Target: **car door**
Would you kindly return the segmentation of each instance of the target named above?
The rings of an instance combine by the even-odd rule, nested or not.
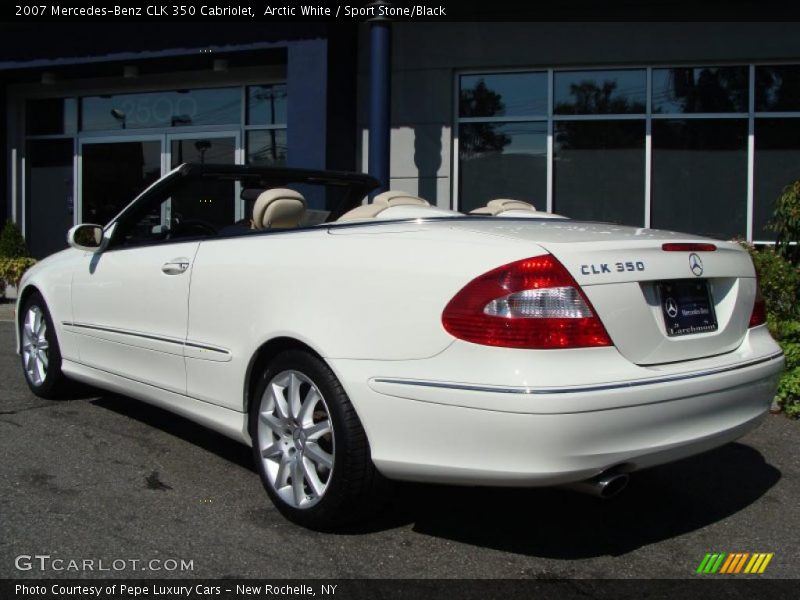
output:
[[[174,170],[170,175],[147,191],[122,212],[113,224],[106,229],[106,250],[84,254],[73,274],[72,287],[72,321],[67,327],[78,336],[79,361],[85,365],[180,394],[186,394],[186,370],[184,360],[184,347],[188,317],[188,297],[193,262],[205,230],[186,220],[180,211],[172,211],[173,198],[186,185],[180,173]]]
[[[193,261],[199,245],[198,240],[141,247],[112,249],[98,254],[86,254],[74,274],[72,288],[73,322],[70,327],[78,334],[80,359],[83,364],[181,394],[186,393],[186,371],[184,361],[184,345],[188,315],[188,295]]]

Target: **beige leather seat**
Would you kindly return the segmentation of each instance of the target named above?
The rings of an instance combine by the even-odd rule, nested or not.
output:
[[[306,201],[300,193],[287,188],[274,188],[262,192],[255,201],[252,217],[253,229],[280,229],[297,227],[305,215],[306,209]]]
[[[511,199],[505,199],[501,198],[491,200],[483,207],[472,210],[469,214],[476,215],[484,215],[495,216],[507,211],[514,211],[537,212],[535,206],[527,202]]]
[[[429,202],[423,199],[402,191],[388,191],[375,196],[372,202],[352,209],[340,217],[337,221],[345,221],[374,218],[380,213],[388,208],[395,206],[409,205],[430,206]]]

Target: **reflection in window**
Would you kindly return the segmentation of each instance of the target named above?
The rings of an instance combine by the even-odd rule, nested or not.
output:
[[[227,124],[239,124],[241,120],[241,88],[216,88],[209,89],[84,97],[81,101],[81,125],[83,131],[100,130],[131,129]]]
[[[45,99],[28,100],[25,107],[26,123],[26,135],[47,135],[74,134],[77,130],[77,102],[75,98],[49,98]]]
[[[645,124],[643,120],[628,121],[563,121],[555,123],[554,166],[554,212],[576,219],[610,221],[628,225],[639,226],[644,225],[645,139]]]
[[[652,127],[653,160],[652,171],[652,227],[689,232],[727,239],[746,235],[747,177],[747,121],[743,119],[697,119],[687,120],[654,120]]]
[[[144,141],[142,142],[125,142],[84,144],[82,150],[82,190],[83,222],[105,225],[125,206],[129,203],[142,191],[161,176],[161,143],[157,141]]]
[[[529,122],[525,123],[476,123],[462,124],[459,128],[459,187],[461,194],[460,211],[465,212],[484,205],[492,198],[511,198],[531,202],[540,209],[546,209],[546,139],[547,127],[545,122]]]
[[[250,86],[247,89],[247,125],[274,125],[287,123],[287,86],[283,84],[270,85]]]
[[[246,163],[250,165],[269,166],[285,166],[287,155],[287,141],[285,129],[271,129],[267,130],[251,130],[246,133]]]
[[[776,236],[775,232],[766,229],[767,223],[772,219],[775,202],[782,192],[784,187],[800,178],[800,119],[756,119],[755,126],[754,191],[754,209],[753,240],[772,241]]]
[[[547,95],[547,74],[543,72],[515,73],[476,75],[464,75],[460,77],[459,114],[461,118],[468,117],[520,116],[546,115],[548,102]]]
[[[800,66],[794,65],[779,65],[777,66],[757,66],[755,70],[755,111],[800,111]]]
[[[664,69],[653,69],[652,78],[652,87],[653,91],[652,106],[653,113],[699,113],[748,112],[748,68],[744,66],[732,67],[687,67]]]
[[[555,72],[554,77],[554,114],[617,114],[644,113],[646,109],[646,71],[642,69],[628,70],[588,71],[573,71]]]
[[[171,218],[170,229],[174,231],[178,224],[187,236],[193,234],[200,235],[205,229],[206,235],[212,229],[217,230],[232,223],[234,218],[235,181],[227,179],[210,179],[206,180],[193,180],[180,187],[178,191],[173,194],[171,206]],[[234,164],[236,144],[233,137],[210,138],[171,140],[172,168],[184,162],[190,162],[212,164]]]

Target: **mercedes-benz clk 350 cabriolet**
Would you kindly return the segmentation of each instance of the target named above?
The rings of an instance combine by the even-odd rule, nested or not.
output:
[[[365,205],[361,201],[378,183],[366,175],[320,171],[184,164],[152,185],[105,226],[83,224],[69,231],[69,248],[31,267],[20,284],[18,303],[18,348],[26,380],[35,395],[55,399],[73,379],[158,405],[252,446],[258,471],[273,502],[287,518],[311,527],[326,528],[364,517],[391,480],[498,486],[570,485],[606,497],[620,491],[632,471],[693,455],[734,440],[755,427],[768,410],[783,363],[782,353],[767,331],[764,306],[750,257],[735,243],[658,230],[570,220],[513,200],[496,199],[469,215],[439,208],[404,192],[384,192]]]

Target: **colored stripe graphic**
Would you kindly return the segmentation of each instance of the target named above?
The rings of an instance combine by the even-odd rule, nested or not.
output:
[[[743,572],[745,574],[761,574],[765,572],[767,566],[774,556],[774,553],[706,553],[696,570],[697,574],[738,574]]]
[[[720,573],[730,573],[729,569],[734,561],[736,555],[734,554],[729,554],[722,567],[720,571]]]
[[[768,553],[765,558],[758,572],[760,574],[765,572],[767,566],[772,559],[774,555],[774,553]]]

